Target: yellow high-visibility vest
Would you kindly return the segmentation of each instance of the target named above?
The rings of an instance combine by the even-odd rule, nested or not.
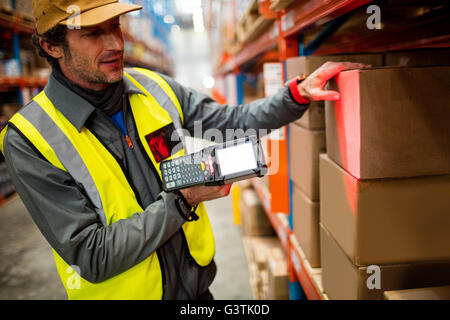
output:
[[[80,132],[75,128],[42,91],[33,99],[36,104],[25,107],[8,121],[17,128],[52,165],[67,172],[85,188],[87,194],[106,227],[122,219],[129,219],[133,214],[145,211],[138,202],[135,194],[121,167],[114,157],[87,127],[83,127]],[[68,295],[68,299],[162,299],[163,291],[162,266],[155,251],[143,261],[124,272],[103,282],[95,284],[77,276],[74,269],[70,266],[53,250],[57,269]],[[146,154],[161,178],[160,169],[146,140],[146,136],[172,123],[178,128],[183,121],[183,116],[179,101],[167,82],[158,75],[148,70],[135,68],[124,75],[146,94],[129,94],[129,100],[138,135]],[[215,254],[215,244],[210,222],[203,203],[197,207],[198,220],[184,223],[182,227],[191,256],[197,264],[204,267],[210,264]],[[156,82],[158,88],[164,95],[152,95],[146,81],[136,81],[136,77],[140,79],[148,79],[148,83],[152,82],[153,88]],[[0,147],[3,153],[3,140],[7,127],[0,133]],[[169,158],[181,156],[185,153],[183,149]],[[174,120],[176,111],[178,118]]]

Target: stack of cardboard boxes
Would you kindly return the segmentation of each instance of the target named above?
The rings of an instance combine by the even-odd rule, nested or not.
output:
[[[440,66],[449,55],[450,50],[436,50],[436,59],[430,58],[430,52],[422,51],[330,56],[297,57],[286,60],[287,78],[292,79],[301,74],[310,74],[327,61],[352,61],[373,65],[372,69],[344,71],[329,83],[329,87],[342,93],[339,102],[313,102],[304,116],[289,126],[289,160],[292,195],[293,234],[304,254],[306,264],[313,268],[322,267],[322,281],[325,293],[330,299],[382,299],[385,291],[446,285],[450,283],[450,251],[447,247],[450,237],[447,233],[450,221],[450,128],[447,124],[450,114],[448,103],[450,97],[446,86],[450,73],[449,67]],[[251,252],[249,266],[258,277],[252,281],[257,284],[259,298],[287,299],[287,286],[286,261],[279,240],[275,237],[255,191],[247,187],[242,190],[240,205],[243,232]],[[398,67],[380,67],[387,64]],[[436,292],[432,289],[425,292]]]
[[[274,232],[271,223],[266,214],[258,196],[255,191],[251,186],[241,188],[240,199],[240,216],[242,231],[243,236],[273,236]]]
[[[289,126],[289,155],[290,177],[292,184],[292,202],[293,228],[294,234],[304,253],[311,267],[320,267],[320,251],[319,228],[320,207],[319,168],[319,154],[326,151],[324,101],[312,102],[304,115]],[[356,61],[376,66],[382,65],[382,56],[377,54],[367,55],[312,56],[308,57],[297,57],[288,59],[286,63],[287,79],[292,79],[301,74],[309,75],[327,61]]]
[[[288,299],[288,279],[286,261],[283,249],[278,238],[274,237],[244,237],[244,244],[246,251],[250,276],[250,282],[255,300],[265,300],[263,299],[277,300]]]
[[[326,102],[327,155],[320,155],[320,230],[322,277],[325,293],[332,299],[383,299],[383,291],[450,285],[450,232],[450,127],[448,123],[450,117],[448,81],[450,74],[450,67],[438,66],[423,67],[390,67],[366,70],[344,71],[329,83],[330,89],[339,91],[342,97],[338,102]]]

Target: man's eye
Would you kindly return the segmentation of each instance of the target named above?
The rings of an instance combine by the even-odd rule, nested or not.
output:
[[[88,32],[84,35],[90,37],[94,36],[98,36],[100,33],[100,31],[99,30],[93,30],[95,31]]]

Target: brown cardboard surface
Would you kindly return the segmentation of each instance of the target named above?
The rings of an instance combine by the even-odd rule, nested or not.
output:
[[[355,265],[360,266],[374,264],[389,264],[419,261],[450,260],[450,231],[450,175],[402,179],[358,180],[336,164],[327,155],[321,154],[320,159],[321,198],[320,207],[320,218],[321,222],[333,236]]]
[[[450,300],[450,286],[441,286],[439,287],[433,287],[425,288],[411,289],[392,291],[388,291],[384,292],[384,296],[386,300]]]
[[[351,54],[349,55],[335,55],[319,56],[297,57],[288,58],[286,61],[287,77],[290,80],[302,74],[309,75],[327,61],[341,61],[360,62],[373,65],[374,66],[381,66],[383,61],[382,54]],[[323,129],[325,125],[324,101],[316,101],[311,103],[308,109],[302,117],[294,122],[308,129]]]
[[[310,105],[306,111],[301,118],[293,122],[305,128],[314,130],[323,129],[325,128],[325,116],[324,101],[311,101]]]
[[[385,53],[385,66],[437,66],[450,65],[450,49],[446,48],[441,49],[431,49],[417,50],[401,51],[389,52]]]
[[[268,285],[267,290],[266,299],[275,300],[285,300],[289,299],[288,276],[287,270],[286,259],[283,249],[279,248],[273,248],[268,250]]]
[[[312,268],[320,267],[320,242],[319,231],[320,209],[319,202],[311,201],[299,188],[294,185],[293,188],[292,200],[293,204],[293,229],[294,235],[306,256]]]
[[[267,266],[268,254],[269,250],[276,248],[282,249],[280,241],[277,237],[272,237],[251,237],[251,242],[250,242],[252,254],[257,267],[259,271],[267,270]]]
[[[253,189],[244,189],[241,193],[240,204],[241,222],[243,235],[248,236],[270,236],[275,235],[271,224],[262,206],[256,193]]]
[[[329,82],[330,89],[340,91],[341,99],[335,102],[326,102],[327,151],[330,157],[354,176],[361,179],[396,178],[427,175],[450,174],[450,128],[448,120],[450,116],[450,91],[448,85],[450,74],[450,67],[418,67],[416,68],[384,68],[368,70],[355,70],[342,72]]]
[[[326,144],[325,131],[321,130],[309,130],[295,124],[290,124],[289,127],[290,132],[289,147],[289,156],[292,181],[313,201],[319,200],[320,196],[319,193],[319,154],[325,151]]]
[[[321,224],[320,230],[322,272],[322,281],[325,292],[330,299],[349,300],[364,299],[362,300],[383,299],[384,291],[398,290],[433,286],[450,285],[450,261],[444,262],[423,263],[388,265],[380,265],[378,270],[373,266],[364,266],[358,267],[352,264],[345,253],[325,227]],[[374,280],[378,276],[379,281]],[[379,287],[375,286],[379,283]]]

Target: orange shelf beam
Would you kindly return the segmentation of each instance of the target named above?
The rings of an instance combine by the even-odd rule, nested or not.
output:
[[[320,292],[320,289],[318,289],[318,286],[314,281],[312,277],[313,275],[309,273],[304,261],[301,255],[296,248],[296,245],[294,245],[295,239],[294,235],[292,233],[289,238],[288,264],[288,269],[293,270],[295,276],[300,283],[302,287],[305,294],[309,300],[326,300],[325,294]]]
[[[321,0],[310,0],[306,1],[295,1],[281,17],[282,29],[282,37],[288,37],[299,33],[307,27],[314,25],[318,26],[326,23],[337,17],[353,10],[367,3],[371,2],[371,0],[329,0],[325,1]]]
[[[314,25],[322,25],[339,16],[357,8],[371,1],[372,0],[348,0],[344,1],[340,0],[325,1],[321,0],[311,0],[307,1],[296,1],[287,10],[282,10],[272,26],[267,29],[258,39],[246,45],[235,55],[231,57],[218,67],[218,73],[223,75],[232,71],[251,60],[264,53],[272,49],[279,47],[280,53],[279,61],[284,61],[284,55],[292,56],[291,52],[299,49],[295,48],[288,48],[289,42],[283,41],[283,39],[288,39],[294,37],[307,27]]]
[[[34,26],[32,21],[28,20],[12,10],[12,11],[7,13],[3,12],[0,12],[0,26],[3,27],[8,28],[16,32],[30,35],[34,33]]]
[[[27,87],[44,87],[46,84],[48,79],[46,78],[24,77],[16,77],[0,76],[0,88],[9,87],[18,87],[22,88]]]
[[[255,178],[251,180],[254,188],[260,200],[271,223],[284,249],[288,254],[289,244],[289,235],[290,233],[289,226],[286,218],[286,224],[284,224],[279,215],[283,215],[287,217],[288,216],[281,213],[278,214],[271,211],[270,198],[268,197],[268,193],[267,188],[257,179],[259,178]]]

